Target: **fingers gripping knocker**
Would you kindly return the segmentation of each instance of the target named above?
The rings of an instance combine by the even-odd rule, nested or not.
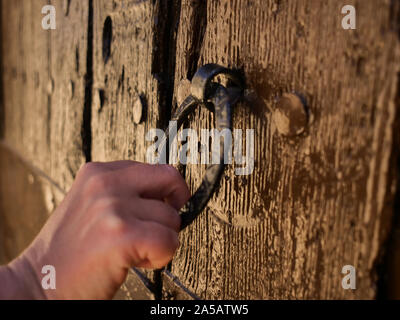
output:
[[[178,130],[183,124],[190,113],[194,111],[197,106],[205,106],[207,109],[215,114],[215,129],[220,130],[227,129],[232,130],[232,108],[241,96],[244,88],[244,81],[238,72],[220,66],[215,64],[207,64],[199,69],[193,77],[191,85],[191,93],[178,108],[172,117],[171,121],[176,121]],[[199,214],[203,211],[218,185],[225,167],[224,160],[224,146],[222,141],[220,141],[220,147],[219,164],[214,164],[208,165],[206,172],[201,184],[185,206],[185,209],[181,211],[181,230],[191,224]],[[176,136],[168,136],[170,131],[166,129],[166,135],[160,146],[164,152],[168,141],[170,146]],[[219,75],[226,77],[226,84],[223,85],[213,81]]]

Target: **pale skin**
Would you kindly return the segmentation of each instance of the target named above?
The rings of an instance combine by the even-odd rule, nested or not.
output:
[[[129,268],[134,267],[157,269],[167,265],[171,260],[179,244],[178,235],[181,222],[178,211],[189,199],[190,193],[185,182],[179,173],[173,167],[165,165],[150,165],[129,161],[106,163],[90,163],[81,168],[68,194],[52,215],[32,244],[15,260],[6,266],[0,267],[0,299],[111,299],[125,280]],[[56,290],[44,290],[41,285],[42,269],[44,265],[53,265],[56,270]]]

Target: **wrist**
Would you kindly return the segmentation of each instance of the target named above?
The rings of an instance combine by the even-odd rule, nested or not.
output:
[[[27,257],[23,254],[6,266],[0,268],[0,281],[4,284],[0,292],[0,299],[15,300],[41,300],[46,299],[46,296],[40,282],[37,272]]]

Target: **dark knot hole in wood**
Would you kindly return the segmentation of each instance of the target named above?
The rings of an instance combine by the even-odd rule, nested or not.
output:
[[[112,20],[110,16],[107,16],[107,17],[104,23],[103,32],[102,46],[103,60],[106,65],[110,57],[111,53],[112,34],[113,30],[112,24]]]

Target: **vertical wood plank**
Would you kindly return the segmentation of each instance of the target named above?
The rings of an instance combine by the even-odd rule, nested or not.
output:
[[[4,134],[4,139],[21,152],[25,154],[27,158],[35,160],[35,163],[44,165],[46,170],[50,169],[49,165],[50,148],[47,141],[49,122],[49,112],[47,104],[47,88],[50,81],[48,52],[49,44],[49,32],[43,30],[41,24],[42,18],[41,9],[48,1],[2,1],[2,34],[3,38],[2,55],[3,72],[2,77],[4,97],[3,96],[5,121]]]
[[[86,81],[85,76],[87,71],[86,60],[87,53],[88,1],[5,0],[1,2],[2,38],[2,118],[4,119],[1,138],[3,148],[1,165],[2,185],[1,213],[4,224],[4,243],[5,259],[9,260],[18,255],[31,241],[61,200],[73,181],[76,172],[85,161],[82,133]],[[42,25],[42,7],[49,4],[56,7],[56,30],[43,30]]]
[[[0,245],[0,264],[4,264],[9,262],[18,256],[31,242],[40,230],[46,221],[49,214],[46,202],[46,198],[43,193],[44,188],[52,188],[51,183],[44,178],[15,153],[0,143]]]
[[[219,189],[203,214],[181,236],[181,247],[170,269],[186,287],[205,299],[308,299],[329,298],[362,299],[373,298],[376,293],[376,265],[379,261],[382,242],[386,239],[393,209],[390,203],[394,191],[389,163],[392,149],[399,61],[398,16],[392,1],[353,1],[357,9],[357,30],[343,30],[341,26],[343,1],[277,1],[273,0],[193,1],[182,0],[177,44],[175,94],[179,83],[192,76],[195,69],[208,62],[243,69],[248,83],[247,101],[235,109],[234,128],[255,129],[255,170],[251,176],[235,176],[233,166],[229,166]],[[279,133],[272,117],[276,109],[275,101],[282,93],[296,91],[305,97],[309,106],[310,124],[304,134],[294,138],[286,138]],[[357,290],[342,290],[343,265],[354,265],[357,272]],[[196,113],[189,127],[200,129],[212,127],[213,119],[205,110]],[[186,173],[192,190],[199,185],[204,173],[204,167],[188,166]]]
[[[95,161],[107,161],[129,159],[145,162],[147,142],[144,137],[149,129],[163,127],[168,114],[164,104],[164,98],[161,92],[164,81],[164,63],[160,48],[162,44],[156,39],[163,36],[157,33],[163,24],[161,11],[167,9],[161,1],[94,1],[94,80],[92,118],[93,139],[92,156]],[[134,104],[140,97],[143,117],[140,123],[134,123]]]
[[[83,109],[85,97],[85,80],[86,68],[88,1],[65,1],[59,0],[49,2],[56,7],[56,30],[43,30],[42,21],[44,16],[41,12],[43,6],[49,1],[39,0],[16,1],[2,1],[3,70],[4,132],[4,139],[30,162],[53,178],[64,189],[68,189],[74,178],[76,172],[85,161],[82,142]],[[68,12],[64,7],[69,2]]]
[[[86,136],[90,128],[90,119],[86,119],[85,108],[91,108],[87,104],[88,95],[87,88],[91,86],[91,53],[89,49],[91,39],[88,33],[89,1],[69,0],[53,0],[49,2],[55,6],[57,14],[57,29],[52,31],[48,32],[49,42],[48,54],[50,63],[50,96],[48,91],[48,121],[49,130],[47,138],[51,156],[50,163],[50,176],[60,184],[61,188],[67,191],[71,185],[79,168],[88,160],[90,153],[86,151],[88,147],[90,136]]]
[[[164,127],[170,112],[166,107],[169,63],[166,51],[169,34],[166,25],[168,17],[169,1],[139,1],[135,0],[119,1],[94,0],[94,7],[94,58],[93,62],[94,78],[92,101],[92,161],[132,160],[146,162],[146,149],[149,144],[145,137],[147,132],[151,129]],[[116,297],[121,298],[131,299],[136,288],[132,287],[133,282],[127,281],[122,291]],[[148,277],[156,283],[159,278],[151,272],[147,272]],[[134,273],[130,271],[129,277],[137,277]],[[143,115],[137,118],[138,113]]]

